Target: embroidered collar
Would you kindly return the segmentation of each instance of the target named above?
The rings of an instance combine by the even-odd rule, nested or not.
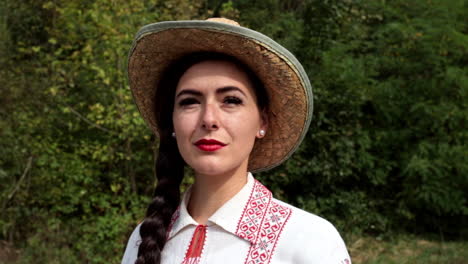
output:
[[[263,222],[278,222],[280,219],[271,211],[272,195],[270,191],[258,181],[254,179],[251,173],[249,173],[247,184],[233,197],[214,213],[208,220],[207,226],[218,225],[226,231],[246,240],[253,244],[257,244]],[[187,210],[187,205],[190,194],[190,188],[184,195],[181,204],[173,216],[172,222],[169,228],[168,240],[175,236],[179,232],[190,225],[197,226],[198,224],[190,215]]]

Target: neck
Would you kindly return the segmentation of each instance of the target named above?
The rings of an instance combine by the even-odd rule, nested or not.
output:
[[[223,205],[240,191],[247,182],[247,167],[243,168],[239,168],[233,171],[228,172],[221,175],[207,175],[196,173],[195,176],[195,182],[192,188],[190,199],[188,206],[188,212],[197,223],[202,224],[206,224],[208,218],[212,215]]]

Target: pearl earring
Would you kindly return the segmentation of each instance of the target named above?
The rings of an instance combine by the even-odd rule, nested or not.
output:
[[[259,133],[261,137],[265,136],[265,132],[266,134],[265,129],[264,131],[263,129],[259,131]]]
[[[172,132],[172,137],[175,138],[176,136],[175,132]]]

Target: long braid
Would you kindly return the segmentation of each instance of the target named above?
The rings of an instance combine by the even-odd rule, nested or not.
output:
[[[184,170],[185,164],[178,150],[176,140],[171,136],[173,128],[172,117],[172,113],[174,105],[173,99],[178,81],[184,72],[168,70],[158,84],[159,89],[157,89],[155,98],[156,106],[155,110],[160,139],[159,144],[159,152],[155,164],[155,169],[157,180],[157,185],[155,189],[153,198],[147,210],[146,217],[140,228],[141,243],[138,250],[138,257],[135,264],[160,264],[161,260],[161,253],[166,243],[166,233],[170,223],[172,216],[180,202],[180,185],[184,175]]]
[[[161,136],[158,157],[156,161],[156,173],[158,181],[152,201],[147,209],[146,218],[140,227],[141,243],[138,250],[138,257],[135,264],[159,264],[161,260],[161,253],[166,242],[166,233],[172,217],[180,201],[180,186],[184,173],[184,163],[178,151],[174,140],[170,138],[166,140]]]

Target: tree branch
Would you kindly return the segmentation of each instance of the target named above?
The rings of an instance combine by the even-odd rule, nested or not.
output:
[[[12,191],[8,196],[3,206],[2,206],[4,210],[6,207],[6,206],[13,197],[18,190],[21,184],[28,173],[32,165],[33,158],[31,155],[28,159],[26,167],[22,175],[16,184],[16,185]]]
[[[67,106],[73,114],[74,114],[79,118],[85,122],[93,127],[94,127],[102,131],[112,134],[116,134],[117,133],[113,131],[103,127],[99,125],[94,123],[82,115],[77,111],[73,108],[71,106],[67,105]]]

